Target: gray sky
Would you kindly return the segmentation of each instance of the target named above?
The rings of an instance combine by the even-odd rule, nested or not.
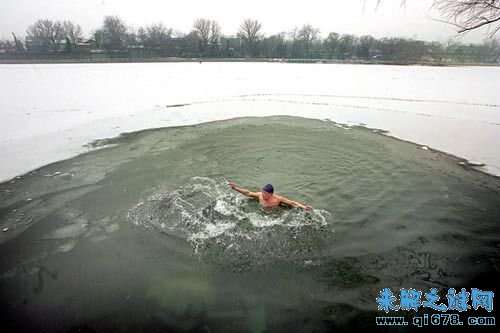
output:
[[[218,20],[224,34],[235,34],[241,21],[248,17],[260,20],[263,25],[263,30],[266,35],[289,30],[296,26],[308,23],[320,29],[321,36],[325,37],[329,32],[348,33],[359,35],[370,34],[376,37],[408,37],[429,40],[445,41],[450,38],[456,38],[465,42],[480,42],[486,37],[485,31],[475,32],[463,37],[457,37],[454,27],[432,20],[441,18],[439,13],[430,9],[433,0],[408,0],[405,7],[400,7],[400,0],[384,0],[379,8],[375,10],[376,0],[367,0],[364,6],[362,0],[254,0],[250,1],[230,0],[54,0],[0,0],[0,39],[10,38],[11,31],[24,37],[26,28],[40,17],[56,20],[71,20],[81,25],[86,35],[102,24],[105,15],[118,15],[130,26],[135,28],[153,23],[161,22],[177,31],[190,32],[194,18],[203,17]]]

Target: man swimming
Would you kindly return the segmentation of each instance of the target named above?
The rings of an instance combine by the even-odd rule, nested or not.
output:
[[[271,184],[267,184],[263,187],[261,192],[252,192],[246,189],[238,187],[233,182],[229,181],[229,186],[233,189],[243,194],[248,197],[258,199],[260,204],[265,208],[278,206],[281,204],[288,205],[294,207],[302,208],[308,210],[312,209],[312,207],[276,194],[274,194],[274,189]]]

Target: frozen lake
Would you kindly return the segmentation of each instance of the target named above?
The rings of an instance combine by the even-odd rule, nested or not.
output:
[[[500,174],[499,131],[499,68],[471,67],[452,68],[251,63],[174,63],[166,64],[114,64],[1,66],[0,143],[0,178],[7,179],[51,162],[62,160],[0,185],[0,294],[5,331],[132,331],[137,330],[179,332],[287,332],[298,331],[331,332],[353,327],[366,331],[378,330],[372,318],[378,316],[376,298],[381,288],[433,288],[456,287],[489,289],[498,280],[499,254],[500,178],[462,168],[457,159],[363,129],[341,124],[382,128],[399,137],[487,164],[487,171]],[[228,187],[228,179],[252,191],[271,181],[279,194],[315,207],[310,212],[282,207],[271,212]],[[87,142],[112,137],[87,147],[104,147],[85,154]],[[131,133],[116,138],[120,133],[165,126],[171,127]]]
[[[46,164],[71,157],[89,149],[84,146],[91,141],[145,128],[185,125],[244,116],[294,115],[308,118],[327,119],[346,124],[359,124],[388,130],[391,135],[453,154],[475,162],[486,163],[484,170],[500,176],[500,93],[500,67],[433,67],[411,66],[309,64],[249,63],[136,63],[130,64],[86,64],[0,65],[0,112],[1,150],[0,180],[6,180]],[[180,104],[184,106],[166,107]]]

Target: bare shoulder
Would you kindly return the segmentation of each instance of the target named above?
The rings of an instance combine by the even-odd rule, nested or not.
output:
[[[289,205],[289,206],[293,206],[293,201],[283,196],[279,195],[275,195],[279,201],[280,204]]]
[[[281,201],[284,201],[285,202],[289,200],[289,199],[286,198],[286,197],[276,194],[274,194],[274,198],[275,197]]]
[[[275,194],[274,197],[278,199],[280,203],[286,203],[290,200],[285,197],[280,195]]]

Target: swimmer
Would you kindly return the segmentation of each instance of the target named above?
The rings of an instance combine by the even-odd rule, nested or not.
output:
[[[252,192],[246,189],[238,187],[233,182],[229,181],[228,183],[231,188],[239,192],[248,197],[258,199],[260,204],[265,208],[272,207],[276,207],[281,204],[305,209],[306,210],[311,210],[312,207],[276,194],[274,194],[274,187],[270,184],[266,184],[260,192]]]

